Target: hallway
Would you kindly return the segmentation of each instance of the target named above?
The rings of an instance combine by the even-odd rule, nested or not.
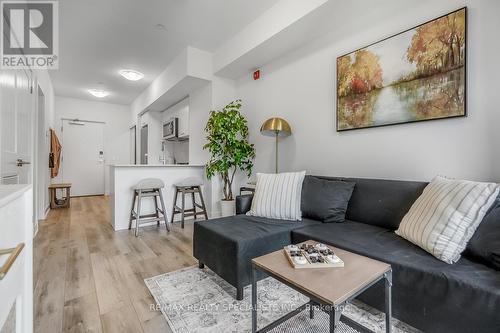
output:
[[[142,279],[196,264],[192,254],[192,221],[187,222],[183,231],[178,224],[171,226],[171,231],[168,235],[165,228],[149,227],[141,228],[140,238],[134,237],[131,231],[114,232],[109,223],[109,202],[107,197],[81,197],[72,199],[71,209],[52,210],[47,220],[41,223],[38,234],[34,241],[34,309],[35,333],[75,332],[171,332],[161,312],[153,312],[148,309],[154,302]]]

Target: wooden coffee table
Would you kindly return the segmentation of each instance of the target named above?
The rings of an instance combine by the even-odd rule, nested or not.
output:
[[[341,314],[345,306],[360,294],[382,279],[385,279],[385,298],[386,332],[392,332],[391,318],[392,314],[391,294],[392,280],[392,274],[391,265],[330,246],[333,251],[344,261],[345,266],[340,268],[326,268],[294,269],[287,260],[283,250],[279,250],[263,256],[252,259],[252,332],[265,332],[271,330],[292,317],[298,314],[308,307],[310,308],[310,318],[314,317],[314,307],[318,306],[330,315],[330,332],[335,332],[338,327],[340,321],[358,331],[369,332],[371,331]],[[257,331],[257,281],[256,277],[257,270],[261,271],[308,297],[311,301],[305,304],[263,328]],[[305,243],[317,243],[312,240]]]

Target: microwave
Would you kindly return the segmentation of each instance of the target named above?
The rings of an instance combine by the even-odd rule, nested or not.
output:
[[[178,118],[175,117],[170,119],[163,122],[163,139],[167,140],[176,139],[178,135]]]

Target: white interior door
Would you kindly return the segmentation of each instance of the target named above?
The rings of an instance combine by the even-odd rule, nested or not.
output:
[[[5,276],[0,276],[0,332],[32,333],[33,321],[32,241],[33,237],[33,203],[32,190],[28,187],[20,185],[0,186],[0,197],[11,194],[14,189],[26,188],[24,195],[16,198],[0,208],[0,266],[9,268],[8,257],[12,265]],[[34,99],[31,93],[31,73],[20,70],[1,70],[0,75],[0,180],[0,184],[33,184],[33,166],[27,163],[32,162],[33,153],[34,111]]]
[[[34,99],[30,90],[31,86],[29,76],[23,71],[16,76],[17,96],[16,100],[17,104],[17,151],[16,166],[18,171],[20,184],[32,184],[33,182],[32,168],[31,164],[33,161],[33,134],[34,130],[33,125]]]
[[[1,99],[0,97],[1,119],[1,168],[0,166],[1,179],[0,183],[7,184],[7,183],[32,184],[33,181],[31,164],[33,151],[33,120],[34,100],[30,90],[31,86],[30,77],[28,73],[23,70],[5,70],[1,72],[0,79]]]
[[[63,120],[62,134],[62,176],[63,182],[72,184],[71,195],[76,196],[103,195],[105,191],[104,168],[104,123],[99,122],[83,121]]]

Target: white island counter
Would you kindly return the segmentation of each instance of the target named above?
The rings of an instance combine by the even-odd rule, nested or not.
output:
[[[202,180],[204,184],[202,191],[208,211],[211,206],[210,188],[209,190],[210,182],[206,180],[204,165],[115,165],[110,168],[110,191],[111,198],[110,202],[111,208],[111,222],[114,230],[121,230],[128,229],[130,212],[133,195],[132,187],[136,185],[140,180],[147,178],[160,178],[165,184],[163,191],[163,195],[166,207],[168,220],[170,220],[172,210],[174,190],[174,184],[184,179],[194,177]],[[142,201],[141,214],[148,214],[154,211],[152,198],[147,198]],[[191,209],[191,202],[190,197],[186,196],[186,207]],[[179,215],[177,215],[176,220],[178,219]]]
[[[13,255],[14,251],[10,251],[0,257],[0,266],[6,264],[8,258],[13,258],[12,266],[7,271],[0,282],[0,330],[10,332],[9,328],[12,327],[12,332],[33,332],[33,236],[33,194],[31,185],[0,185],[0,249],[20,249],[17,255]],[[9,313],[15,314],[10,317]]]

